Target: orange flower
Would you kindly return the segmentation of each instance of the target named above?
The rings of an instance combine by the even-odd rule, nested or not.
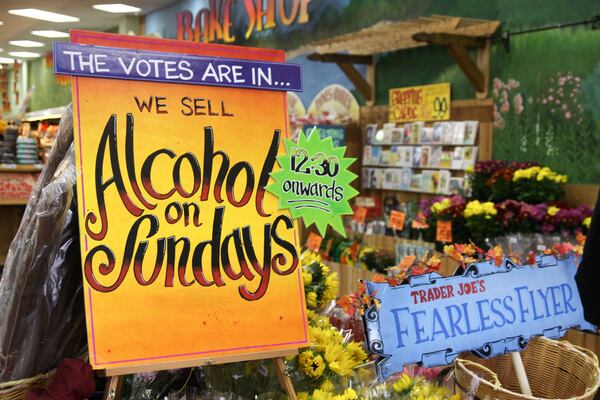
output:
[[[458,262],[462,262],[463,260],[460,249],[462,248],[462,245],[458,244],[455,245],[451,244],[449,245],[445,245],[443,250],[445,255],[449,257]]]
[[[486,254],[486,258],[489,260],[493,260],[496,266],[500,266],[502,263],[502,259],[503,261],[504,254],[503,250],[501,246],[498,245],[493,248],[488,250]]]
[[[429,269],[437,271],[440,269],[441,263],[441,259],[437,256],[433,255],[427,262],[427,267],[428,265]]]
[[[356,313],[356,308],[350,295],[344,295],[337,301],[337,305],[341,307],[342,309],[347,315],[352,316]]]
[[[358,286],[358,295],[361,295],[365,293],[366,291],[366,287],[364,282],[363,281],[359,281]]]
[[[422,263],[420,263],[412,266],[412,275],[419,275],[424,274],[427,272],[426,265]]]
[[[527,258],[528,262],[528,264],[533,266],[534,265],[536,264],[536,256],[535,252],[531,251],[530,251]]]
[[[387,280],[387,281],[390,286],[393,287],[397,286],[401,284],[402,280],[396,277],[390,277],[385,279]]]

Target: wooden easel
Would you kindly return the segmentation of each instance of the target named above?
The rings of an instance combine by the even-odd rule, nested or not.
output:
[[[133,373],[146,372],[152,370],[148,368],[142,369],[133,369],[123,368],[116,370],[106,370],[105,373],[108,378],[105,388],[105,392],[103,398],[105,400],[121,400],[121,393],[124,375]],[[282,388],[291,400],[296,400],[297,398],[294,387],[288,372],[286,371],[283,356],[269,358],[273,361],[277,377]],[[216,362],[210,359],[196,360],[193,364],[186,362],[184,366],[180,363],[161,364],[160,369],[165,369],[186,368],[194,366],[213,365],[239,361],[247,361],[266,358],[267,357],[242,358],[238,356],[220,358]],[[285,351],[286,356],[298,354],[293,352]],[[237,358],[237,361],[232,361],[231,358]]]

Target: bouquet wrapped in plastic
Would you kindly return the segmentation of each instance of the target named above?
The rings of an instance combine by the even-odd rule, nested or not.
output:
[[[69,106],[61,121],[57,138],[48,160],[34,188],[19,228],[10,246],[0,284],[0,382],[16,380],[37,375],[53,368],[65,357],[75,357],[82,354],[86,348],[84,305],[83,299],[75,187],[76,177],[73,148],[73,131],[72,110]]]

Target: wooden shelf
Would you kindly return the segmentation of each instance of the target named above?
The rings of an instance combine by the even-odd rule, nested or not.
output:
[[[457,171],[461,171],[466,172],[466,168],[458,168],[427,166],[417,166],[419,167],[411,166],[406,166],[384,165],[363,164],[363,167],[372,168],[383,168],[402,169],[406,168],[411,169],[421,169],[425,170],[427,169],[440,170]]]
[[[19,205],[27,205],[29,199],[4,199],[0,198],[0,206]]]
[[[25,173],[40,172],[44,166],[41,164],[37,165],[7,164],[0,164],[0,172],[10,172]]]
[[[454,144],[434,143],[412,143],[408,144],[400,143],[387,143],[389,144],[379,143],[376,144],[372,143],[367,143],[366,146],[381,146],[379,147],[388,146],[431,146],[454,147],[474,147],[478,145],[474,144]]]
[[[365,188],[363,189],[370,190],[386,191],[395,192],[405,192],[421,194],[435,195],[444,196],[449,196],[454,194],[454,193],[432,192],[420,190],[404,189],[400,189],[380,188]]]

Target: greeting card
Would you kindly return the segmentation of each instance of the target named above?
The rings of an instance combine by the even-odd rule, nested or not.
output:
[[[466,145],[471,145],[475,144],[477,134],[479,125],[479,121],[465,121],[465,128],[464,139],[463,143]]]

